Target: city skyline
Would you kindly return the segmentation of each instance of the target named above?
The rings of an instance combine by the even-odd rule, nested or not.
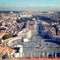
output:
[[[19,10],[17,11],[22,10],[54,10],[59,11],[60,9],[60,0],[36,0],[38,1],[34,0],[0,0],[0,11],[3,10],[3,11],[8,10]]]

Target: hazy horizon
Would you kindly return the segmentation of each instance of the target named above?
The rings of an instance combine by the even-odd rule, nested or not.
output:
[[[0,11],[7,11],[5,10],[10,11],[12,10],[13,11],[28,10],[46,10],[44,11],[51,10],[55,11],[53,10],[60,11],[60,0],[0,0]]]

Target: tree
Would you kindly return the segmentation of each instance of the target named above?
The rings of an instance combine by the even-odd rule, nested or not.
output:
[[[1,38],[4,40],[12,37],[12,34],[6,34]]]
[[[21,18],[15,21],[18,23],[25,22],[27,22],[28,20],[32,20],[29,18],[27,18],[23,17],[25,18]]]

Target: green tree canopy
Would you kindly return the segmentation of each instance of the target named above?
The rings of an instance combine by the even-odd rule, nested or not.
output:
[[[3,40],[4,38],[4,40],[12,37],[12,34],[5,34],[2,38]]]

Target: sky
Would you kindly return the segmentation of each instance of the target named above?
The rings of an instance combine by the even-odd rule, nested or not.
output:
[[[2,11],[7,10],[18,10],[16,11],[23,10],[55,10],[60,11],[60,0],[0,0],[0,10],[4,10]]]

